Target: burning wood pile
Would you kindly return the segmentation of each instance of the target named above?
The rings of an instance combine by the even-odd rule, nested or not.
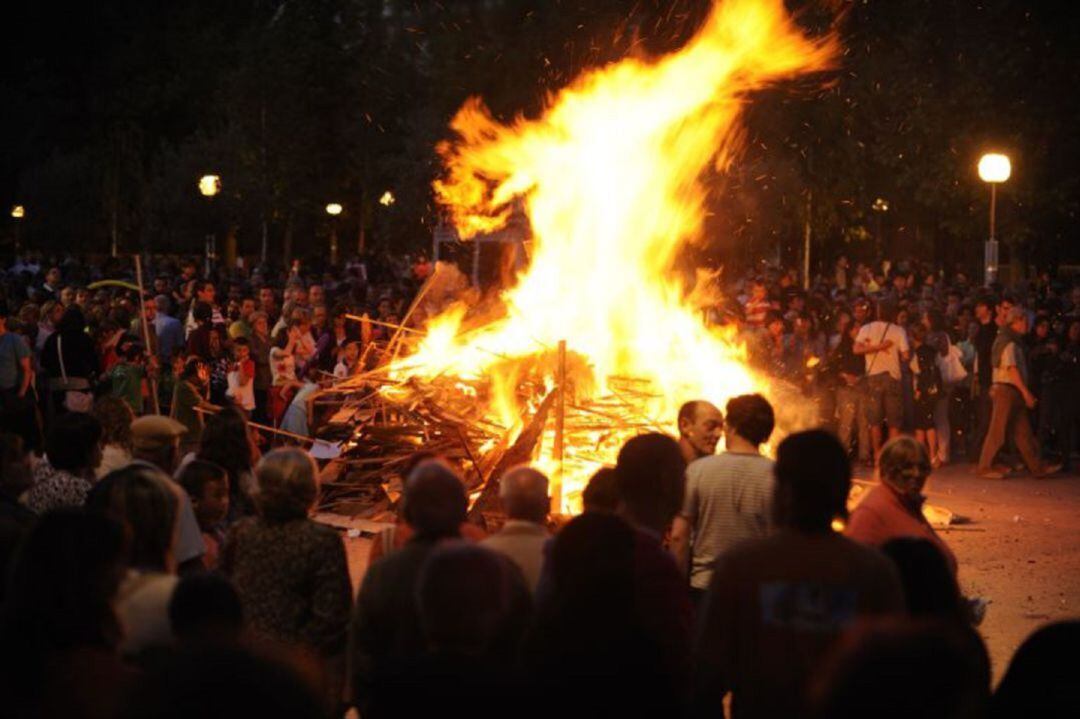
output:
[[[341,442],[344,450],[323,485],[321,511],[357,516],[375,516],[388,510],[399,497],[404,470],[416,451],[436,453],[456,465],[465,479],[472,503],[470,519],[485,525],[498,513],[497,480],[511,466],[530,462],[550,472],[553,482],[553,511],[580,507],[580,490],[593,471],[608,463],[626,439],[641,432],[663,430],[662,424],[642,414],[642,407],[659,398],[646,379],[610,378],[607,393],[586,397],[576,389],[589,381],[583,358],[568,354],[562,346],[555,351],[539,353],[530,358],[531,369],[516,385],[518,406],[524,408],[519,419],[508,426],[492,419],[491,405],[496,399],[491,378],[467,379],[442,375],[426,381],[414,375],[395,379],[389,366],[359,375],[323,393],[324,398],[339,394],[340,409],[332,415],[322,434],[323,438]],[[554,365],[554,382],[544,380],[549,365]]]

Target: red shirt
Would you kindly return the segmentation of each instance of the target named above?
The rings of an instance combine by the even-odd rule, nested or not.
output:
[[[879,548],[888,541],[897,538],[919,538],[929,540],[942,552],[953,575],[957,574],[957,562],[954,554],[921,513],[903,502],[899,494],[889,486],[883,483],[873,487],[852,512],[845,534],[854,540]]]

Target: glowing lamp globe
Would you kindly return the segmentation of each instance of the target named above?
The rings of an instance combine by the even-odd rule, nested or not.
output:
[[[199,190],[202,195],[208,197],[212,197],[219,193],[221,188],[221,178],[217,175],[205,175],[200,178],[198,185]]]
[[[340,215],[342,213],[343,209],[342,205],[337,203],[331,203],[326,206],[325,210],[329,215],[334,216]]]
[[[1002,183],[1008,180],[1011,174],[1011,164],[1009,159],[1006,155],[995,153],[990,153],[982,156],[978,164],[978,172],[981,179],[986,182],[991,183]]]
[[[11,211],[11,217],[17,219],[21,219],[25,217],[25,208],[21,205],[15,205]]]

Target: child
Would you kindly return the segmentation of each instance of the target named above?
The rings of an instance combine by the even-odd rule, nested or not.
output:
[[[280,422],[291,400],[293,394],[302,384],[297,379],[295,349],[300,340],[298,328],[294,326],[279,335],[269,353],[271,376],[271,387],[269,393],[269,407],[271,418],[275,425]]]
[[[281,425],[282,429],[299,435],[310,436],[309,427],[311,421],[314,417],[313,410],[314,396],[320,386],[308,376],[300,388],[293,397],[282,418]],[[311,374],[315,372],[313,367]]]
[[[142,364],[143,354],[141,346],[129,337],[124,337],[117,343],[116,352],[116,361],[108,373],[112,388],[112,395],[121,399],[132,409],[136,416],[142,415],[144,408],[143,382],[146,375]]]
[[[360,355],[360,343],[355,341],[351,341],[345,344],[338,362],[336,365],[333,373],[335,378],[343,379],[353,375],[357,372]]]
[[[202,559],[206,569],[212,571],[218,569],[220,549],[225,537],[223,523],[229,510],[229,498],[228,475],[225,469],[214,463],[197,459],[189,462],[180,469],[178,480],[190,497],[193,510],[205,543],[206,551]]]
[[[232,398],[237,405],[249,412],[253,411],[256,405],[255,401],[254,386],[255,364],[250,355],[250,343],[245,337],[237,337],[233,342],[233,352],[235,360],[228,374],[228,388],[226,395]]]

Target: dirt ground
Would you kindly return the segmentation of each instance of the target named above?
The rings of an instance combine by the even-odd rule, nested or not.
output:
[[[985,598],[989,603],[984,621],[979,628],[990,652],[996,680],[1000,679],[1017,647],[1039,626],[1053,621],[1080,617],[1080,477],[1072,476],[1045,479],[1015,478],[985,481],[974,476],[970,465],[951,465],[933,474],[927,489],[928,499],[972,520],[941,533],[958,557],[961,585],[966,595]]]
[[[969,465],[952,465],[936,472],[926,488],[929,500],[971,520],[941,533],[958,557],[962,588],[967,596],[981,597],[989,601],[985,619],[979,628],[989,650],[993,664],[995,681],[1001,678],[1013,653],[1028,635],[1044,623],[1080,616],[1080,477],[1073,476],[1039,480],[1029,479],[983,480],[975,477]],[[359,537],[346,539],[353,584],[358,584],[366,568],[371,540]]]

